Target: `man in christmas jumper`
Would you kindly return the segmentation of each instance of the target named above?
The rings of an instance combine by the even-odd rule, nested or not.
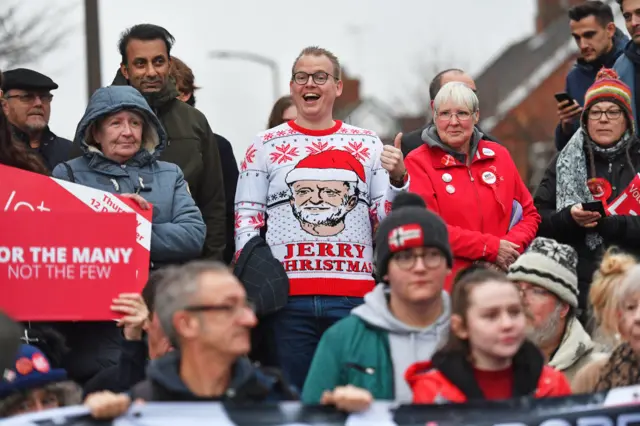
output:
[[[374,287],[372,234],[375,226],[387,213],[396,194],[407,189],[409,182],[400,148],[401,133],[397,136],[393,146],[385,146],[373,132],[345,124],[332,118],[333,102],[342,93],[341,69],[338,59],[329,51],[316,47],[310,47],[303,50],[294,63],[290,85],[290,92],[297,110],[297,119],[258,134],[242,161],[235,202],[236,247],[238,251],[266,225],[266,239],[275,257],[283,263],[290,280],[290,295],[288,304],[274,318],[272,330],[280,366],[291,381],[301,389],[317,345],[324,331],[363,302],[362,297]]]

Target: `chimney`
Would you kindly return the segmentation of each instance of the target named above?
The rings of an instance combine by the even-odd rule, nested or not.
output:
[[[573,6],[585,3],[585,0],[537,0],[536,31],[537,35],[545,31],[549,25],[559,18],[563,16],[568,20],[567,11]]]
[[[360,102],[360,79],[353,79],[349,78],[345,70],[343,68],[342,73],[343,90],[341,96],[336,99],[334,106],[334,110],[338,110]]]

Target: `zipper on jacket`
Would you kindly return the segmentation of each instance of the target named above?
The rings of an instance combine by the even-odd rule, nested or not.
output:
[[[608,173],[611,174],[612,170],[612,164],[613,163],[609,162],[608,167]]]
[[[372,375],[375,373],[375,369],[371,367],[365,367],[358,364],[352,363],[347,363],[346,366],[348,368],[352,368],[358,371],[368,375]]]

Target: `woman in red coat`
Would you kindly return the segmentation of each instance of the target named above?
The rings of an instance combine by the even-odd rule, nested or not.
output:
[[[506,271],[535,237],[540,219],[529,191],[523,182],[509,152],[499,144],[485,140],[475,126],[479,120],[478,98],[468,86],[459,82],[449,82],[441,88],[434,100],[434,124],[426,128],[422,135],[424,144],[410,153],[404,161],[411,179],[410,190],[422,196],[430,209],[440,215],[448,227],[450,243],[455,257],[453,269],[445,288],[449,290],[453,278],[458,270],[476,261],[488,261]]]
[[[413,402],[430,404],[444,402],[463,403],[469,400],[499,400],[525,396],[546,397],[571,395],[570,384],[562,373],[545,365],[544,355],[533,344],[525,339],[526,321],[525,310],[519,289],[501,273],[493,270],[478,270],[464,277],[455,285],[452,297],[451,330],[447,344],[434,355],[431,361],[414,364],[407,371],[405,377],[413,391]]]

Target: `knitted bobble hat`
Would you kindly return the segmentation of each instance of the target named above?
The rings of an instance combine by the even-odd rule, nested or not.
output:
[[[632,96],[630,88],[620,80],[616,71],[612,69],[602,68],[598,73],[594,82],[589,88],[585,94],[585,99],[583,111],[581,119],[585,130],[588,118],[588,112],[596,103],[606,101],[617,104],[623,111],[628,121],[630,130],[635,134],[635,123],[632,106]]]

